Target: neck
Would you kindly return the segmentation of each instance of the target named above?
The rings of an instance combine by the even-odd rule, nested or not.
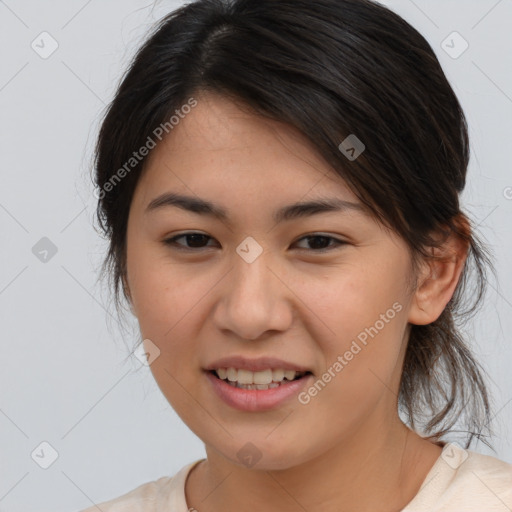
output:
[[[187,481],[186,495],[188,505],[200,512],[233,512],[241,510],[279,510],[283,512],[295,512],[299,510],[312,510],[324,512],[355,512],[380,510],[399,511],[409,503],[418,491],[427,474],[441,453],[440,447],[424,439],[406,427],[398,418],[386,427],[376,422],[369,422],[322,454],[300,465],[281,470],[261,470],[242,468],[207,447],[207,460],[195,467]]]

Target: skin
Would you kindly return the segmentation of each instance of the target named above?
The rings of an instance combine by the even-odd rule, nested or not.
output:
[[[359,204],[359,200],[298,131],[284,124],[264,119],[221,96],[201,95],[196,106],[151,153],[132,200],[127,231],[127,270],[125,284],[143,339],[150,339],[161,351],[150,367],[164,396],[188,426],[205,443],[207,459],[194,467],[186,483],[187,504],[201,512],[250,510],[329,511],[401,510],[417,493],[423,480],[440,454],[442,447],[417,435],[401,422],[397,413],[397,395],[410,324],[427,324],[437,319],[452,296],[465,260],[465,248],[450,238],[440,251],[447,259],[438,263],[424,262],[415,275],[412,270],[410,253],[404,241],[365,212],[353,210],[324,213],[275,224],[271,214],[283,205],[325,197],[335,197]],[[402,308],[354,358],[305,406],[295,396],[277,409],[261,412],[238,411],[219,400],[202,369],[221,356],[242,355],[249,358],[272,356],[309,368],[316,380],[347,350],[358,334],[374,324],[396,302]],[[148,203],[162,193],[171,191],[212,201],[229,211],[229,223],[169,206],[145,213]],[[164,244],[164,240],[187,231],[207,234],[188,251]],[[264,251],[252,264],[241,258],[235,249],[248,236],[252,236]],[[256,446],[262,457],[252,469],[241,464],[236,454],[248,441]],[[343,245],[318,240],[332,250],[321,253],[303,237],[317,234],[345,241]],[[194,242],[182,237],[176,244],[191,247]]]

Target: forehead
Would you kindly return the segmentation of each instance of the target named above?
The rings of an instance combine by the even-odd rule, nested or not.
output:
[[[358,201],[342,179],[328,165],[306,137],[293,127],[252,113],[247,106],[237,104],[221,96],[203,95],[197,98],[197,105],[177,123],[149,155],[141,181],[142,188],[153,195],[166,189],[179,187],[180,191],[212,197],[229,197],[231,203],[239,196],[247,196],[267,202],[286,199],[298,200],[311,195],[334,195],[346,200]]]

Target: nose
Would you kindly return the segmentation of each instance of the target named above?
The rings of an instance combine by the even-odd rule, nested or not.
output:
[[[227,275],[221,290],[221,295],[214,312],[214,322],[217,328],[224,331],[228,330],[235,334],[238,338],[246,340],[255,340],[270,335],[275,335],[277,331],[285,331],[290,328],[293,318],[293,294],[283,278],[279,273],[277,266],[271,262],[265,252],[250,264],[238,256],[234,258],[234,268]]]

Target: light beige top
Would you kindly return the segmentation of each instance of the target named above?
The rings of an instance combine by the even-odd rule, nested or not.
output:
[[[512,512],[512,465],[493,457],[466,450],[455,444],[449,443],[444,446],[441,454],[425,478],[419,492],[401,512]],[[190,511],[185,499],[185,482],[190,470],[201,461],[196,461],[184,467],[172,477],[162,477],[157,480],[143,484],[131,491],[115,499],[98,504],[99,509],[103,512],[186,512]],[[98,508],[93,506],[80,512],[98,512]]]

